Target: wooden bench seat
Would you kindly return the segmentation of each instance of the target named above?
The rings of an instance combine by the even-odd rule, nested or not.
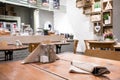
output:
[[[90,56],[102,58],[110,59],[115,60],[119,60],[120,62],[120,52],[119,51],[115,51],[103,50],[95,50],[87,49],[86,48],[85,55]]]

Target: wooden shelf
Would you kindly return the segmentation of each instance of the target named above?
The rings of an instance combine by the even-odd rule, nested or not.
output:
[[[92,21],[92,23],[98,23],[96,22],[100,23],[101,21],[102,20],[98,21]]]
[[[112,24],[103,24],[103,27],[109,26],[107,27],[112,27]]]
[[[96,34],[102,34],[100,35],[104,34],[104,32],[108,31],[113,31],[111,30],[113,27],[113,21],[112,23],[113,15],[113,0],[89,0],[90,4],[85,5],[85,2],[84,4],[83,2],[84,6],[82,6],[83,10],[83,14],[88,15],[90,15],[92,24],[93,24],[93,27],[97,26],[99,23],[99,25],[101,28],[101,30],[97,32],[93,32]],[[88,0],[80,0],[84,2]],[[107,13],[107,18],[106,16]],[[109,29],[110,27],[110,30]],[[109,30],[106,30],[107,29]]]
[[[100,14],[101,14],[101,11],[97,11],[99,12],[91,12],[91,15]]]
[[[107,10],[102,10],[102,12],[111,12],[113,10],[111,9]]]
[[[111,0],[103,0],[103,3],[105,3],[109,1],[113,1]]]

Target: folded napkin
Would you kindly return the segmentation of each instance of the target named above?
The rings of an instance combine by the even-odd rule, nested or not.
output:
[[[109,74],[110,72],[106,67],[102,66],[96,64],[83,62],[77,61],[75,61],[75,60],[71,62],[70,72],[83,73],[87,74],[85,73],[90,74],[92,74],[98,76],[104,75],[105,74]]]
[[[43,45],[39,44],[35,49],[36,50],[34,50],[20,63],[26,64],[24,63],[38,62],[44,63],[49,62],[53,62],[59,59],[59,58],[56,54],[54,50],[54,45]]]

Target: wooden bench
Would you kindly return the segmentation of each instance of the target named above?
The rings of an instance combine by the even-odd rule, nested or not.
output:
[[[85,54],[85,55],[90,56],[102,58],[110,59],[115,60],[119,60],[120,62],[120,52],[119,51],[115,51],[105,50],[96,50],[86,49]]]

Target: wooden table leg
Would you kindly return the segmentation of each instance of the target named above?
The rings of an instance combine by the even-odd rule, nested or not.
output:
[[[5,61],[9,60],[13,60],[13,51],[7,50],[9,51],[5,51]]]
[[[60,53],[61,51],[61,45],[56,45],[56,54]]]
[[[8,51],[3,52],[5,53],[5,60],[6,62],[9,58],[8,59],[9,55]]]
[[[9,60],[13,60],[13,51],[8,51],[9,53]]]

